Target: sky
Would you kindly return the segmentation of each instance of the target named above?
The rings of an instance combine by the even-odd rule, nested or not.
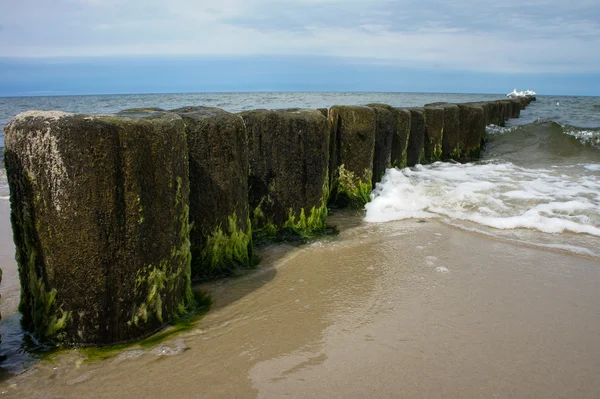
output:
[[[600,95],[600,10],[600,0],[581,0],[570,2],[555,0],[359,0],[150,0],[138,1],[110,0],[0,0],[0,96],[64,94],[88,94],[217,91],[394,91],[507,93],[513,90],[531,88],[542,94]]]

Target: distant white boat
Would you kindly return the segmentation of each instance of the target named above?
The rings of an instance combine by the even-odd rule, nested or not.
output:
[[[512,93],[507,94],[507,97],[514,98],[525,97],[529,97],[536,96],[537,93],[534,91],[527,89],[529,90],[521,91],[517,91],[517,89],[514,89]]]

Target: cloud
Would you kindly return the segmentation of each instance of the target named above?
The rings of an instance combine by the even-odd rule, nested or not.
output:
[[[0,56],[17,57],[153,55],[306,55],[359,58],[369,62],[378,61],[410,67],[439,67],[459,70],[529,72],[600,72],[600,53],[589,50],[600,47],[600,6],[597,1],[582,0],[575,4],[557,0],[501,1],[456,0],[451,2],[440,0],[286,0],[223,0],[215,1],[172,0],[168,2],[161,0],[132,1],[118,0],[24,0],[0,5],[0,23],[5,27],[0,36]]]

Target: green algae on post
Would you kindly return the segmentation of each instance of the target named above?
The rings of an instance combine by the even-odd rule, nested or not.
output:
[[[459,117],[459,110],[457,105],[451,104],[446,104],[441,107],[444,109],[444,130],[442,140],[442,160],[446,161],[449,160],[453,160],[457,161],[460,160],[461,152],[462,151],[460,141],[459,132],[460,134]]]
[[[484,111],[482,107],[475,104],[458,104],[460,124],[460,132],[459,134],[462,151],[461,160],[466,161],[470,161],[479,158],[481,147],[481,142],[485,132],[485,120]]]
[[[125,350],[137,348],[148,349],[170,338],[174,337],[178,334],[190,331],[197,326],[197,324],[210,310],[212,303],[211,297],[207,294],[197,291],[193,291],[193,304],[186,313],[176,318],[165,327],[151,335],[140,340],[113,345],[85,347],[79,349],[86,357],[86,361],[90,362],[108,359],[117,356]]]
[[[424,107],[425,132],[423,157],[422,158],[424,162],[420,163],[433,163],[442,159],[442,147],[444,131],[444,116],[445,112],[443,108],[439,107]]]
[[[186,124],[187,142],[189,154],[190,200],[190,221],[193,227],[190,234],[192,257],[192,273],[194,278],[204,280],[233,274],[238,269],[247,269],[254,266],[253,244],[248,202],[248,176],[249,172],[247,136],[243,121],[239,116],[217,108],[203,107],[185,107],[170,111],[179,114]]]
[[[160,328],[189,308],[191,299],[188,206],[189,190],[186,142],[183,121],[174,114],[154,113],[143,117],[118,115],[77,115],[58,112],[31,111],[18,115],[5,127],[6,147],[5,161],[10,188],[12,209],[11,217],[22,292],[20,306],[23,327],[43,343],[74,345],[100,345],[133,340],[147,335]]]
[[[375,112],[376,118],[376,129],[372,179],[372,187],[374,188],[376,183],[379,182],[385,173],[386,169],[390,167],[392,146],[396,128],[396,119],[390,107],[382,107],[381,105],[372,107]]]
[[[392,143],[391,158],[391,163],[390,167],[395,167],[401,169],[407,167],[407,149],[411,126],[411,114],[408,110],[397,108],[391,108],[396,121],[396,127]]]
[[[293,239],[310,237],[324,232],[327,213],[328,188],[329,136],[327,121],[322,112],[316,110],[289,109],[276,111],[268,110],[257,110],[240,113],[245,123],[248,136],[249,160],[249,202],[251,210],[253,237],[256,242],[285,239]]]
[[[424,108],[411,108],[409,110],[411,114],[411,123],[410,132],[407,149],[407,166],[411,167],[422,162],[423,156],[423,151],[425,136],[425,129]]]
[[[341,207],[349,205],[355,208],[360,208],[367,202],[372,188],[373,170],[377,125],[376,113],[373,108],[358,106],[335,106],[330,109],[329,115],[331,156],[330,167],[332,187],[331,194],[331,203]]]
[[[344,165],[341,165],[338,169],[337,178],[335,183],[336,189],[336,196],[335,203],[355,209],[360,210],[369,202],[372,189],[371,180],[370,178],[364,180],[354,174],[353,172],[346,170]],[[363,175],[369,177],[369,171],[365,171]]]

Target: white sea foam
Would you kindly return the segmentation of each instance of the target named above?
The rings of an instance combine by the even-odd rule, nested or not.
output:
[[[595,171],[600,171],[600,164],[583,164],[583,166],[586,170]]]
[[[366,205],[366,220],[370,222],[382,222],[412,218],[445,218],[472,222],[497,229],[532,229],[547,233],[573,232],[600,236],[600,177],[581,168],[567,176],[561,169],[528,169],[504,162],[477,164],[455,164],[438,162],[432,165],[402,169],[389,169],[372,194],[372,201]]]
[[[567,126],[563,127],[563,132],[566,134],[574,137],[584,144],[588,144],[596,147],[600,147],[600,132],[595,130],[589,130],[573,128]]]
[[[507,94],[507,97],[513,98],[524,97],[531,97],[536,96],[537,93],[534,91],[527,89],[529,90],[521,91],[517,91],[517,89],[514,89],[512,93]]]

